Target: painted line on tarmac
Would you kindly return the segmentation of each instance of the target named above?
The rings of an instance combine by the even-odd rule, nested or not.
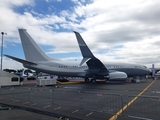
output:
[[[93,112],[91,112],[85,116],[87,116],[87,117],[93,114]]]
[[[58,108],[54,108],[53,110],[57,110],[62,108],[60,107],[56,107]]]
[[[29,106],[34,106],[38,104],[36,103],[32,104]]]
[[[75,113],[79,111],[80,110],[76,110],[71,113]]]
[[[87,117],[93,114],[93,112],[91,112],[86,115]]]
[[[62,88],[71,89],[81,89],[81,87],[72,87],[66,86]]]
[[[154,119],[140,117],[134,116],[128,116],[128,117],[136,119],[147,120],[152,120]]]
[[[63,85],[68,84],[73,84],[84,83],[82,82],[61,82],[57,81],[58,84],[63,84],[61,85],[65,84]]]
[[[45,106],[44,109],[51,107],[51,105],[47,105],[49,106]]]
[[[127,105],[126,105],[121,109],[114,115],[108,120],[116,120],[114,119],[118,117],[118,115],[119,115],[128,107],[140,96],[153,84],[156,80],[153,81],[141,92],[129,102],[128,103]]]

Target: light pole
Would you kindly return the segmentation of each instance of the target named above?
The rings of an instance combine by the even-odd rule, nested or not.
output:
[[[7,33],[1,32],[2,36],[1,49],[1,71],[2,69],[2,62],[3,58],[2,60],[3,56],[3,35]]]

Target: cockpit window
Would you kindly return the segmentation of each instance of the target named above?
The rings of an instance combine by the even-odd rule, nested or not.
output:
[[[135,66],[135,68],[143,68],[141,67],[146,68],[148,67],[145,66]]]

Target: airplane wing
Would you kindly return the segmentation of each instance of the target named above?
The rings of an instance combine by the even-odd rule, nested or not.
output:
[[[83,59],[80,64],[81,65],[86,62],[87,65],[90,70],[92,70],[90,69],[94,70],[92,69],[99,70],[97,69],[102,70],[105,72],[110,72],[108,70],[102,62],[92,54],[92,53],[83,39],[79,33],[75,31],[72,31],[75,33],[78,43],[80,49],[83,57]]]
[[[32,62],[18,58],[8,55],[4,54],[4,56],[5,56],[19,62],[23,64],[38,65],[37,64],[37,63]]]
[[[109,72],[108,71],[108,70],[105,66],[99,59],[95,57],[96,58],[92,58],[86,62],[87,65],[89,69],[97,69],[105,71]]]

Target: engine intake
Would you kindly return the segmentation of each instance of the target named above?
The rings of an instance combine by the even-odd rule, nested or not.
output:
[[[108,80],[111,81],[125,81],[127,78],[127,74],[125,72],[121,72],[115,71],[117,72],[113,72],[109,73],[109,74],[108,78],[109,76]]]

